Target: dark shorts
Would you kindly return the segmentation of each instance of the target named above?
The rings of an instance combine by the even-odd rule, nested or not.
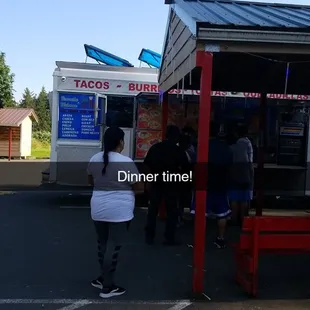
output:
[[[229,200],[233,202],[247,202],[253,200],[253,191],[251,190],[233,190],[228,193]]]
[[[206,216],[212,216],[218,219],[221,219],[229,217],[231,213],[228,197],[226,193],[215,193],[209,192],[207,193],[206,212]],[[195,198],[194,198],[192,203],[191,214],[195,214]]]
[[[231,213],[228,197],[226,193],[213,193],[209,192],[207,195],[207,215],[213,216],[219,219],[228,217]]]

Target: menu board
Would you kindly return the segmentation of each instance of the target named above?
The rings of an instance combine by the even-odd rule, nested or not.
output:
[[[162,139],[162,131],[141,130],[138,130],[136,136],[136,150],[135,157],[138,159],[146,158],[145,157],[148,151],[152,145],[161,141]]]
[[[183,127],[185,122],[185,106],[182,104],[169,104],[168,109],[168,124],[171,125],[175,125],[179,127]]]
[[[95,95],[87,94],[59,93],[59,111],[58,134],[58,138],[63,139],[72,139],[95,140],[100,140],[100,126],[95,126],[95,117],[94,113],[95,101]]]
[[[137,128],[140,129],[161,130],[162,124],[162,115],[161,106],[157,103],[139,103],[138,107]]]

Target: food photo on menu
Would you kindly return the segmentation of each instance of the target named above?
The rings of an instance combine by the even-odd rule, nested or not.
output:
[[[137,131],[136,140],[136,158],[145,158],[146,155],[151,146],[161,141],[162,139],[162,132],[160,131],[138,130],[140,131]]]
[[[157,104],[149,104],[145,103],[147,104],[141,104],[139,105],[138,114],[138,118],[137,127],[140,129],[144,129],[161,130],[162,116],[161,111],[161,107]]]

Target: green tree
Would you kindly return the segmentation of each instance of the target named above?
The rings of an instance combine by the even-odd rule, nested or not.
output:
[[[20,107],[25,108],[31,108],[35,109],[36,101],[36,97],[34,93],[29,90],[29,88],[26,88],[24,91],[23,96],[20,103]]]
[[[14,92],[13,87],[14,79],[14,75],[11,71],[10,67],[6,64],[5,53],[1,52],[0,53],[0,108],[5,107],[10,107],[15,106],[15,103],[13,93]]]
[[[49,107],[48,94],[43,86],[39,94],[36,99],[35,104],[35,111],[37,115],[39,120],[38,124],[34,124],[34,130],[37,131],[45,131],[50,132],[51,128],[51,120]]]

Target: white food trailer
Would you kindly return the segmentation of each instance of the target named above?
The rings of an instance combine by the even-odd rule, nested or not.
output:
[[[123,111],[133,115],[133,120],[126,127],[122,127],[125,133],[125,147],[123,154],[133,158],[135,134],[134,133],[136,121],[135,117],[136,103],[134,99],[139,93],[158,93],[157,76],[159,70],[150,68],[130,68],[106,66],[94,64],[65,62],[56,62],[57,67],[53,75],[53,92],[51,96],[52,129],[51,152],[51,164],[49,174],[49,181],[67,185],[85,185],[85,171],[81,171],[92,155],[102,150],[102,129],[106,126],[100,126],[106,117],[107,105],[107,96],[112,95],[124,103],[129,98],[131,111]]]

